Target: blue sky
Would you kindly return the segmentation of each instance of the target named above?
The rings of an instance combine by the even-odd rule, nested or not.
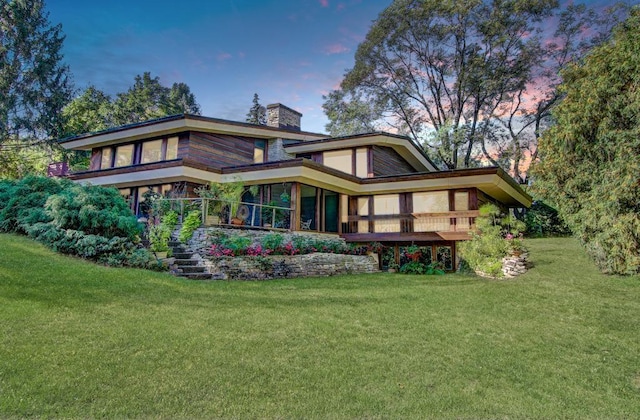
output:
[[[91,83],[112,96],[132,86],[135,75],[149,71],[168,87],[176,81],[188,84],[201,106],[203,115],[242,121],[251,105],[254,92],[259,94],[262,105],[280,102],[303,113],[302,128],[307,131],[322,132],[327,121],[322,110],[322,95],[337,87],[346,69],[352,67],[357,46],[364,38],[373,20],[390,4],[391,0],[188,0],[177,1],[157,0],[111,0],[105,1],[47,0],[46,4],[51,24],[61,23],[66,37],[64,48],[65,61],[70,67],[77,87],[83,89]]]

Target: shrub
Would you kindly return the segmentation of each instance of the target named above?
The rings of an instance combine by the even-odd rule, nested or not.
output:
[[[524,219],[526,226],[526,234],[530,236],[563,236],[568,235],[571,233],[569,229],[559,216],[557,210],[541,201],[538,200],[533,202],[532,206],[527,210]]]
[[[523,223],[510,216],[503,216],[499,208],[492,204],[486,204],[479,209],[479,215],[476,219],[476,225],[478,232],[471,232],[471,240],[460,243],[459,248],[460,254],[472,269],[482,272],[493,277],[502,276],[502,260],[510,251],[525,250],[520,238],[520,233],[524,227]]]
[[[405,274],[414,274],[437,275],[444,275],[445,271],[440,268],[438,264],[426,264],[421,262],[417,261],[411,261],[402,265],[399,270],[400,273]]]
[[[34,176],[28,176],[18,181],[0,181],[0,231],[9,232],[26,233],[26,228],[33,224],[41,222],[47,222],[51,220],[51,216],[46,213],[44,209],[44,205],[49,197],[62,191],[63,189],[71,186],[70,181]]]
[[[192,237],[194,232],[200,227],[202,223],[201,216],[201,212],[195,210],[188,213],[188,214],[183,221],[182,227],[179,234],[179,240],[184,243],[188,242]]]
[[[80,230],[88,234],[94,234],[110,238],[115,236],[126,237],[133,240],[142,233],[142,225],[138,223],[136,218],[132,213],[128,205],[117,189],[98,186],[85,186],[74,184],[59,193],[50,197],[46,203],[45,208],[52,219],[53,224],[63,229],[71,229]]]

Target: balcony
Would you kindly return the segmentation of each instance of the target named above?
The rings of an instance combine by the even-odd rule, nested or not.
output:
[[[351,241],[408,241],[460,240],[469,239],[469,232],[475,229],[475,219],[479,214],[477,210],[459,211],[432,213],[417,213],[382,215],[364,215],[348,216],[347,222],[342,224],[344,237]]]

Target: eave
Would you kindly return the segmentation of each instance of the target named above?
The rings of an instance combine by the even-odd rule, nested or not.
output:
[[[452,189],[477,188],[487,194],[512,207],[530,207],[532,199],[513,179],[500,168],[480,168],[375,178],[362,179],[302,158],[277,162],[230,167],[219,170],[213,170],[196,162],[178,159],[174,161],[78,173],[69,176],[72,180],[100,185],[116,185],[123,187],[182,181],[189,181],[198,183],[219,182],[233,182],[239,178],[248,185],[290,182],[298,182],[354,196]]]
[[[328,138],[291,145],[285,146],[285,150],[290,153],[308,153],[342,149],[360,147],[374,145],[388,147],[393,149],[418,171],[425,171],[434,172],[439,170],[436,167],[421,149],[408,137],[395,135],[387,133],[371,133],[344,137]]]
[[[182,114],[134,124],[118,127],[95,133],[91,133],[60,140],[59,144],[67,149],[78,150],[90,150],[95,147],[101,147],[126,142],[175,134],[190,131],[194,131],[242,136],[264,139],[278,138],[305,141],[313,141],[327,137],[326,135],[301,131],[287,130],[273,127],[256,125],[206,117]]]

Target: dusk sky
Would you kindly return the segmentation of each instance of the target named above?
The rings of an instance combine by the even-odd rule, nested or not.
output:
[[[353,66],[355,50],[366,34],[373,20],[390,4],[391,0],[188,0],[178,1],[156,0],[111,0],[102,2],[71,0],[47,0],[46,4],[51,24],[61,23],[65,34],[64,59],[71,69],[76,87],[82,90],[91,84],[111,95],[124,91],[133,84],[135,75],[148,71],[166,86],[179,82],[187,83],[195,95],[205,116],[243,121],[252,103],[253,94],[258,92],[262,105],[280,102],[302,113],[302,130],[322,133],[327,120],[322,110],[322,95],[338,87],[345,70]]]

